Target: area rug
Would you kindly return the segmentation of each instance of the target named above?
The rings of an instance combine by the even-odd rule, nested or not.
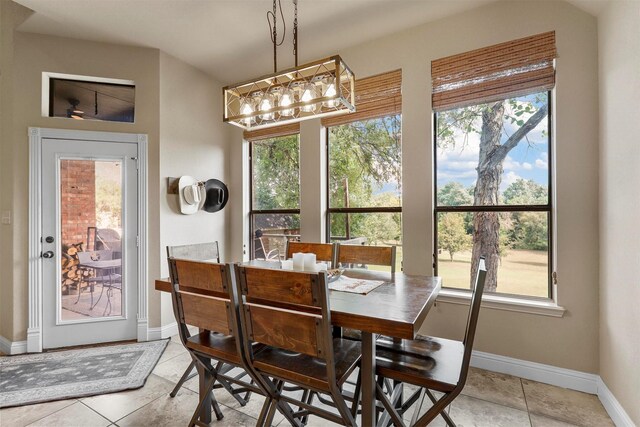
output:
[[[0,408],[38,403],[42,402],[102,394],[142,387],[161,356],[169,340],[87,348],[17,356],[0,357]]]

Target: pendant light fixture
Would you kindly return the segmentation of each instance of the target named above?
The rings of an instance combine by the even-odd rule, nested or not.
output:
[[[67,117],[78,120],[84,120],[84,111],[83,111],[78,108],[79,100],[75,98],[68,98],[68,101],[71,107],[67,109]]]
[[[284,42],[284,35],[279,42],[276,28],[278,7],[283,17],[281,0],[273,0],[273,11],[267,12],[273,46],[274,62],[274,73],[262,77],[223,88],[223,121],[247,129],[258,129],[288,123],[298,122],[306,119],[347,113],[355,111],[355,78],[353,73],[338,55],[298,66],[297,15],[297,0],[293,0],[294,10],[293,46],[295,67],[281,71],[277,71],[277,47]]]

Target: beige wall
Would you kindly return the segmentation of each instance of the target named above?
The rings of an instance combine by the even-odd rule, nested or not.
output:
[[[225,254],[230,252],[227,236],[226,218],[230,209],[212,213],[201,211],[193,215],[183,215],[179,213],[178,196],[167,194],[167,177],[192,176],[200,180],[215,178],[226,182],[226,156],[229,126],[222,123],[222,106],[220,102],[221,86],[204,73],[185,63],[161,51],[160,56],[160,224],[161,235],[159,251],[151,254],[161,259],[161,269],[163,278],[169,275],[166,263],[166,246],[213,241],[219,241],[223,261],[229,258]],[[162,325],[174,322],[174,318],[169,295],[165,293],[162,297]]]
[[[640,312],[637,305],[640,300],[640,228],[637,223],[640,218],[640,132],[640,108],[638,104],[640,97],[640,3],[632,1],[612,2],[599,17],[600,137],[600,313],[600,376],[636,424],[640,425],[640,324]]]
[[[484,308],[481,314],[476,349],[483,351],[593,373],[598,372],[598,213],[598,150],[597,31],[595,18],[564,2],[498,2],[457,16],[430,23],[338,52],[359,77],[403,68],[403,216],[404,266],[408,273],[431,274],[432,244],[432,113],[430,105],[430,60],[550,30],[556,30],[559,53],[555,112],[557,151],[557,269],[559,280],[559,303],[568,309],[563,319]],[[446,337],[462,338],[468,306],[441,303],[428,316],[423,332]],[[313,183],[320,179],[318,168],[305,168],[302,181]],[[302,211],[318,205],[317,201],[308,202],[303,188]],[[234,236],[244,233],[238,220],[234,225]],[[232,156],[237,162],[240,157],[238,145],[232,148]],[[233,184],[238,185],[241,173],[234,171]],[[317,136],[302,133],[302,143]],[[302,132],[312,130],[314,126],[302,126]],[[305,165],[309,159],[301,159],[301,164]]]

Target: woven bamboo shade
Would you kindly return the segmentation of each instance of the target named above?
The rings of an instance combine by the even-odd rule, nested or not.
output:
[[[322,125],[326,127],[333,126],[395,114],[401,113],[402,107],[402,96],[401,92],[402,78],[402,70],[397,70],[356,80],[355,87],[356,111],[352,113],[336,116],[326,117],[322,119]]]
[[[557,56],[554,31],[544,33],[459,54],[432,61],[431,65],[432,83],[432,108],[437,111],[490,102],[498,100],[552,89],[555,84],[555,75],[554,60]]]
[[[287,136],[300,133],[300,123],[290,123],[292,124],[287,124],[273,127],[265,128],[249,131],[244,131],[243,135],[245,140],[250,141],[254,141],[272,138]]]

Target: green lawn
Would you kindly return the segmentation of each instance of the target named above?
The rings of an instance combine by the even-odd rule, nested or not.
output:
[[[540,297],[548,297],[548,254],[544,251],[516,250],[510,249],[506,256],[502,258],[502,263],[498,270],[498,281],[497,292]],[[470,266],[471,252],[463,252],[455,255],[452,263],[448,253],[444,252],[439,255],[438,274],[443,280],[443,287],[469,289],[470,285]]]

